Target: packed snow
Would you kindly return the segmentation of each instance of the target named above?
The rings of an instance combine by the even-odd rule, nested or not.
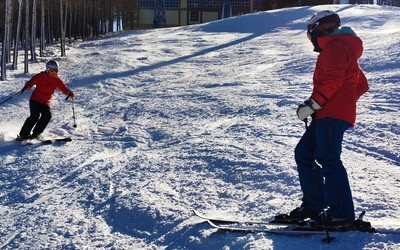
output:
[[[251,14],[193,26],[149,30],[127,31],[68,45],[66,58],[60,58],[57,45],[48,47],[44,58],[30,64],[30,74],[24,74],[22,61],[17,71],[7,71],[8,80],[0,83],[0,102],[21,89],[32,75],[43,70],[47,60],[54,59],[60,62],[60,76],[77,95],[74,104],[58,91],[52,103],[53,118],[43,136],[50,138],[71,135],[74,141],[64,144],[22,146],[14,140],[29,113],[28,102],[31,91],[17,95],[0,106],[0,249],[328,249],[400,249],[400,84],[400,8],[374,5],[327,5],[323,6],[290,8]],[[312,74],[317,56],[306,37],[305,23],[312,14],[325,9],[334,10],[342,17],[342,25],[352,27],[364,42],[364,53],[360,62],[369,80],[371,90],[359,100],[356,127],[345,134],[342,158],[349,174],[357,215],[366,209],[365,218],[378,229],[394,232],[373,234],[360,232],[332,233],[336,240],[329,244],[321,242],[322,236],[292,237],[255,233],[218,232],[192,213],[193,208],[209,216],[269,221],[276,213],[287,212],[299,205],[301,197],[293,151],[305,128],[303,123],[296,118],[295,110],[311,93]],[[73,128],[73,106],[77,127]]]

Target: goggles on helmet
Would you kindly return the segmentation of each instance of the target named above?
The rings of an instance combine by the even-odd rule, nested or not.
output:
[[[316,23],[310,24],[308,25],[307,30],[307,36],[310,41],[311,41],[312,37],[311,33],[318,27],[320,23],[318,22],[314,22]]]
[[[58,73],[58,69],[54,68],[49,68],[48,71],[54,73]]]
[[[325,31],[334,28],[338,28],[340,25],[340,17],[335,12],[327,10],[316,13],[314,16],[310,17],[312,18],[308,21],[307,30],[307,36],[311,41],[312,37],[316,35],[312,32]]]
[[[58,73],[58,69],[54,68],[48,68],[47,71],[50,76],[56,76]]]

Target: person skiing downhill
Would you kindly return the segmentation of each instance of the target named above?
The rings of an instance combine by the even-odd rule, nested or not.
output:
[[[26,120],[22,127],[18,136],[17,135],[17,140],[23,141],[22,140],[39,138],[47,126],[51,118],[50,101],[56,89],[58,89],[64,94],[74,99],[75,95],[58,76],[58,72],[59,66],[57,62],[53,60],[51,60],[46,63],[46,70],[35,75],[28,81],[26,83],[23,90],[30,90],[32,86],[36,86],[30,98],[29,104],[30,108],[30,116]]]
[[[301,189],[303,194],[301,206],[286,214],[277,216],[278,219],[301,220],[307,218],[313,218],[317,224],[330,225],[353,222],[355,218],[353,199],[346,170],[341,160],[342,142],[345,131],[354,125],[356,117],[356,101],[369,89],[367,80],[358,63],[363,51],[363,42],[350,27],[342,27],[339,15],[332,11],[326,10],[317,13],[308,21],[307,30],[307,35],[314,47],[314,51],[319,53],[313,77],[313,88],[310,98],[297,108],[297,117],[307,125],[307,118],[311,115],[312,121],[295,148],[295,156]]]

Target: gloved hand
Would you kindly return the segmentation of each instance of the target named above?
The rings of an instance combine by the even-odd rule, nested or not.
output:
[[[297,115],[300,120],[303,121],[309,116],[313,114],[316,110],[318,110],[322,108],[323,107],[314,100],[315,99],[310,98],[304,102],[304,104],[299,105],[297,111]]]
[[[71,90],[65,99],[66,100],[68,100],[71,96],[71,99],[74,99],[75,97],[75,93],[72,91]]]
[[[25,84],[22,90],[21,89],[21,93],[25,91],[26,90],[30,91],[29,90],[31,89],[32,85],[28,83],[25,83]]]

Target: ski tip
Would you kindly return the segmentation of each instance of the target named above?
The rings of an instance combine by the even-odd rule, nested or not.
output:
[[[195,209],[192,210],[192,211],[194,214],[195,215],[200,218],[205,219],[207,219],[205,216]]]
[[[72,138],[71,137],[67,137],[66,139],[65,137],[65,141],[69,141],[68,142],[72,141]]]
[[[45,140],[41,142],[43,143],[42,144],[48,145],[53,143],[53,141],[51,140]]]
[[[71,142],[72,140],[72,138],[70,137],[65,137],[63,138],[59,138],[53,139],[53,141],[64,142]]]

